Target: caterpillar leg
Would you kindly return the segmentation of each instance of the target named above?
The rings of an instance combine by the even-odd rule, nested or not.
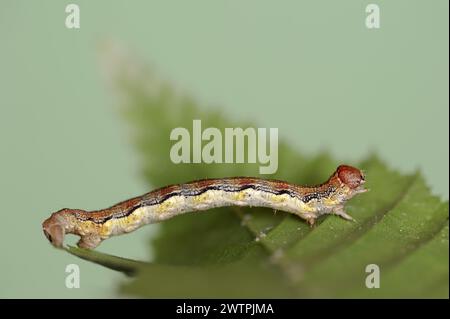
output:
[[[357,221],[354,218],[346,213],[343,206],[340,206],[333,210],[333,212],[334,214],[339,216],[347,220],[352,221]]]
[[[78,247],[86,249],[92,249],[98,246],[102,241],[102,240],[99,236],[93,235],[84,235],[86,236],[81,236],[81,239],[77,242]]]
[[[309,225],[311,228],[314,227],[315,221],[316,220],[315,217],[309,217],[311,218],[307,218],[306,220]]]

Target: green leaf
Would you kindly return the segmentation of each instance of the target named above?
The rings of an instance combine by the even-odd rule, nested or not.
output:
[[[113,270],[120,271],[128,275],[133,275],[143,266],[147,265],[147,263],[106,254],[98,252],[94,250],[89,250],[71,246],[62,248],[71,254],[80,258],[96,263],[105,267]]]
[[[345,208],[357,221],[350,222],[335,216],[322,217],[313,229],[302,220],[292,215],[261,208],[223,208],[183,215],[161,223],[160,235],[150,242],[154,255],[152,262],[140,262],[95,252],[71,248],[69,252],[103,266],[135,275],[134,279],[120,287],[124,294],[146,297],[380,297],[431,297],[448,298],[448,204],[431,195],[419,171],[412,175],[403,175],[391,169],[373,154],[363,162],[353,164],[365,170],[370,191],[351,200]],[[220,113],[200,106],[191,98],[181,95],[168,84],[163,83],[144,67],[129,66],[133,63],[127,60],[118,63],[116,72],[124,98],[123,110],[133,127],[133,136],[142,159],[143,175],[148,182],[157,187],[204,178],[244,175],[257,176],[259,164],[173,164],[168,157],[173,141],[169,140],[170,131],[176,127],[191,128],[193,119],[202,119],[202,127],[256,127],[247,123],[228,119]],[[300,184],[322,183],[340,163],[325,153],[307,158],[282,140],[279,146],[279,169],[275,175],[265,177],[281,179]],[[380,270],[380,289],[369,289],[364,285],[368,274],[365,267],[370,264],[377,264]],[[144,70],[131,76],[126,70],[130,69]]]

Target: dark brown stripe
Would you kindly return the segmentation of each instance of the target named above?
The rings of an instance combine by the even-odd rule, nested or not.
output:
[[[141,207],[151,206],[160,204],[172,197],[177,196],[184,196],[189,197],[194,196],[198,196],[210,190],[219,190],[229,192],[239,192],[250,188],[257,191],[261,191],[277,195],[281,195],[286,194],[293,198],[297,198],[305,203],[314,199],[319,200],[330,195],[336,189],[332,185],[322,191],[313,191],[310,193],[302,195],[292,189],[293,185],[278,180],[276,185],[272,181],[251,179],[246,178],[247,182],[251,180],[254,183],[246,184],[241,184],[242,179],[234,178],[239,182],[217,184],[218,180],[205,180],[187,184],[171,185],[151,192],[141,196],[139,201],[135,197],[136,204],[124,210],[119,209],[117,213],[112,213],[107,216],[98,216],[92,215],[76,216],[80,220],[88,220],[98,224],[102,224],[111,219],[116,219],[128,216],[134,211]],[[126,201],[109,208],[114,211],[120,205],[125,205]],[[226,180],[231,182],[231,179]]]

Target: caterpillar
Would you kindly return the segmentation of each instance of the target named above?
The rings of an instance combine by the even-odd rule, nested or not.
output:
[[[205,179],[182,184],[170,185],[119,203],[106,209],[88,212],[83,210],[64,208],[54,213],[47,219],[42,224],[44,234],[52,245],[59,248],[63,246],[65,234],[74,234],[81,237],[77,244],[81,248],[94,249],[104,240],[117,235],[129,233],[146,224],[157,223],[187,212],[202,211],[217,207],[232,206],[266,207],[294,214],[305,220],[312,226],[318,217],[325,214],[335,214],[347,220],[354,220],[344,210],[345,203],[357,194],[367,192],[364,187],[365,177],[362,171],[354,167],[346,165],[340,165],[327,181],[317,186],[301,186],[278,180],[270,180],[248,177],[237,177],[214,179]]]

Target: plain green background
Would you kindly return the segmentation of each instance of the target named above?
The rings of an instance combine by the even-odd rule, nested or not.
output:
[[[97,209],[148,191],[151,187],[140,178],[137,157],[131,144],[127,124],[118,113],[116,95],[106,84],[99,67],[98,44],[107,39],[112,40],[140,57],[156,69],[160,75],[198,98],[205,106],[222,108],[230,117],[254,120],[258,127],[278,127],[280,135],[309,155],[326,149],[343,161],[360,160],[373,150],[395,168],[408,173],[420,167],[435,194],[448,198],[448,128],[448,0],[396,1],[229,1],[71,1],[81,6],[81,30],[65,29],[65,7],[69,1],[10,1],[0,0],[0,138],[1,152],[0,185],[1,213],[0,297],[115,297],[118,282],[127,280],[120,274],[89,263],[52,248],[42,234],[41,223],[50,213],[63,207]],[[151,257],[147,242],[158,228],[153,224],[126,236],[113,238],[103,243],[99,250],[125,257],[147,259]],[[371,2],[381,5],[381,30],[368,30],[365,26],[365,6]],[[65,289],[65,265],[77,263],[81,269],[81,289]]]

